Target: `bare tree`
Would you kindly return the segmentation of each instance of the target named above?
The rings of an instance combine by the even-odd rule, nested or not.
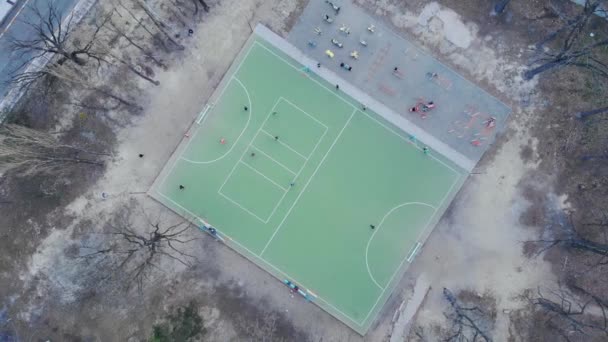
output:
[[[493,323],[488,313],[486,313],[477,306],[468,307],[463,305],[453,293],[448,288],[443,288],[443,295],[450,305],[450,310],[445,314],[447,319],[451,322],[451,326],[445,341],[449,342],[453,341],[458,342],[469,342],[483,341],[488,342],[492,341],[488,333]]]
[[[168,224],[161,222],[160,217],[153,220],[142,210],[145,223],[137,223],[132,213],[128,210],[119,214],[114,221],[109,223],[110,232],[104,235],[110,238],[96,246],[83,245],[81,258],[87,262],[92,263],[107,272],[105,278],[115,278],[124,279],[124,283],[127,290],[135,286],[140,290],[143,289],[145,281],[149,280],[154,270],[162,271],[161,262],[164,258],[175,261],[189,268],[196,258],[182,251],[183,246],[199,238],[187,238],[188,231],[193,227],[190,222],[183,220]]]
[[[598,337],[603,338],[608,338],[608,322],[607,311],[608,307],[606,301],[585,291],[582,296],[578,298],[560,286],[559,290],[548,290],[549,296],[543,293],[539,287],[535,295],[527,294],[528,301],[544,314],[546,319],[545,322],[548,326],[559,334],[567,341],[579,340],[581,338],[589,340],[593,340]]]
[[[195,6],[195,15],[198,11],[198,3],[202,6],[204,11],[207,12],[209,12],[209,7],[205,0],[192,0]]]
[[[127,34],[125,30],[119,25],[115,21],[111,21],[108,29],[119,36],[124,39],[132,46],[141,51],[144,57],[154,62],[158,66],[166,70],[167,70],[167,65],[165,64],[152,53],[148,48],[144,47],[143,42],[137,42],[136,39]]]
[[[606,107],[597,108],[592,110],[581,111],[575,114],[576,117],[581,120],[585,120],[596,115],[608,113],[608,106],[604,106]]]
[[[37,173],[46,173],[56,175],[66,170],[67,164],[85,164],[99,166],[104,165],[99,157],[107,154],[85,150],[72,145],[63,144],[50,134],[38,131],[18,125],[10,124],[0,125],[0,171],[5,172],[11,170],[20,170],[23,175],[29,175]]]
[[[554,226],[552,232],[553,238],[533,240],[527,242],[540,247],[536,254],[538,255],[556,246],[561,246],[569,249],[573,249],[592,254],[600,257],[602,262],[608,259],[608,243],[604,242],[598,242],[581,235],[574,224],[572,217],[569,217],[569,221],[564,224],[563,227]],[[608,222],[604,221],[598,221],[600,222],[587,223],[586,226],[608,227]]]
[[[608,0],[586,0],[581,12],[573,18],[571,18],[560,12],[558,17],[562,18],[563,25],[536,44],[537,50],[541,51],[541,56],[533,60],[532,65],[533,67],[524,73],[524,77],[529,80],[533,78],[537,75],[547,71],[570,66],[580,68],[588,71],[603,78],[608,78],[608,61],[605,60],[605,54],[601,53],[608,45],[608,36],[588,31],[588,25],[593,16],[605,6]],[[563,40],[557,49],[543,49],[545,45],[558,39],[561,36]],[[591,35],[591,39],[585,38]]]
[[[178,50],[184,50],[185,48],[184,46],[174,39],[174,33],[170,32],[171,29],[168,24],[164,22],[156,12],[143,0],[134,0],[135,3],[146,13],[148,17],[154,24],[161,33],[166,37],[168,41],[175,45]]]
[[[90,90],[102,95],[110,98],[126,106],[139,110],[143,110],[143,108],[137,104],[116,93],[109,87],[97,84],[89,75],[85,74],[82,70],[71,68],[66,65],[61,65],[57,63],[50,63],[41,69],[32,71],[25,71],[12,76],[8,83],[18,86],[25,91],[35,84],[40,81],[48,80],[50,78],[60,81],[73,86],[77,86],[82,89]],[[49,81],[47,84],[51,84]]]
[[[137,22],[137,27],[141,27],[149,36],[160,44],[163,48],[165,52],[171,52],[171,49],[167,45],[167,44],[164,40],[159,38],[154,32],[145,25],[144,19],[137,16],[132,9],[131,9],[122,2],[119,1],[115,4],[123,10],[129,14],[129,16]],[[119,13],[121,12],[116,12]]]
[[[34,37],[30,39],[21,39],[14,37],[10,37],[10,45],[13,51],[18,52],[21,57],[28,56],[23,64],[20,65],[16,70],[20,69],[34,59],[48,55],[59,55],[62,57],[59,61],[60,65],[66,61],[70,61],[80,66],[84,66],[90,57],[98,61],[100,58],[91,51],[102,25],[90,35],[85,43],[78,47],[71,39],[73,16],[70,16],[65,24],[62,16],[52,2],[48,2],[47,15],[37,4],[28,8],[34,15],[31,17],[22,21],[34,32]]]

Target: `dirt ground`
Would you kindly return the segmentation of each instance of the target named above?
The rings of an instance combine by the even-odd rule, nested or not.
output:
[[[0,340],[103,341],[148,341],[153,325],[175,307],[196,301],[207,332],[203,340],[216,341],[258,340],[321,341],[381,341],[397,336],[397,340],[417,340],[416,334],[407,335],[410,327],[435,327],[445,325],[443,287],[475,297],[492,298],[495,341],[526,340],[525,335],[513,335],[513,319],[527,306],[520,296],[526,290],[557,280],[552,261],[523,254],[523,241],[534,239],[547,224],[549,210],[561,211],[577,203],[564,194],[576,193],[590,203],[594,196],[580,194],[578,183],[593,188],[588,176],[560,173],[568,165],[559,152],[582,153],[576,141],[586,135],[568,115],[575,110],[563,96],[569,89],[539,85],[537,79],[527,82],[520,77],[529,56],[529,45],[538,39],[552,19],[533,19],[531,13],[542,15],[545,1],[514,1],[507,12],[499,18],[490,17],[488,1],[356,0],[370,12],[383,18],[395,28],[514,108],[507,133],[489,150],[431,236],[368,334],[363,338],[315,306],[290,297],[283,284],[232,251],[205,237],[186,249],[200,260],[192,269],[167,259],[142,292],[127,293],[93,282],[95,270],[89,269],[69,252],[84,236],[103,229],[104,224],[122,209],[143,206],[147,212],[161,212],[164,221],[176,218],[144,194],[217,84],[258,21],[285,36],[307,0],[210,0],[211,10],[196,27],[194,36],[185,40],[186,50],[174,55],[167,71],[155,70],[158,88],[137,81],[135,95],[144,106],[142,113],[121,114],[110,111],[78,121],[85,109],[33,101],[17,120],[39,129],[62,131],[67,138],[83,142],[114,155],[104,169],[78,169],[60,179],[25,180],[7,176],[0,178],[0,271]],[[393,330],[393,314],[410,295],[417,278],[423,276],[433,285],[408,330]],[[43,108],[62,108],[61,115],[48,115]],[[60,89],[65,97],[70,90]]]

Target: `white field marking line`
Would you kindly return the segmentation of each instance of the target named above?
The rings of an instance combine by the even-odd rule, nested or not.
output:
[[[268,220],[263,220],[259,218],[259,217],[243,207],[243,206],[239,204],[234,200],[230,198],[226,195],[222,193],[222,189],[228,181],[238,166],[242,161],[243,156],[249,151],[253,143],[271,115],[272,112],[279,103],[280,99],[278,99],[273,106],[270,113],[269,113],[260,126],[249,143],[245,148],[239,159],[229,173],[220,187],[217,192],[224,197],[228,199],[235,204],[240,208],[251,214],[255,217],[261,220],[263,222],[267,224]],[[249,112],[252,112],[252,108],[250,108]]]
[[[398,205],[389,210],[384,216],[378,225],[377,229],[375,229],[368,241],[365,251],[365,258],[367,270],[369,275],[372,280],[381,290],[385,290],[386,284],[383,288],[375,279],[371,271],[369,264],[368,257],[368,253],[371,243],[378,232],[382,227],[383,224],[386,219],[391,213],[400,208],[409,205],[418,205],[425,206],[429,207],[433,209],[433,214],[429,216],[433,217],[437,210],[438,209],[433,206],[427,203],[419,202],[407,202]]]
[[[267,180],[279,188],[286,192],[288,189],[283,187],[274,181],[252,166],[242,160],[238,161]]]
[[[296,198],[294,202],[285,215],[280,223],[275,230],[268,242],[267,242],[260,255],[264,255],[263,254],[270,244],[284,223],[299,200],[314,177],[337,142],[350,122],[354,116],[357,110],[355,109],[351,114],[349,118],[344,125],[330,147],[317,166],[313,173],[309,178],[307,182],[304,186],[301,191]]]
[[[190,144],[195,138],[198,134],[201,129],[202,123],[200,126],[189,139],[184,148],[180,151],[180,156],[175,158],[172,165],[167,173],[163,177],[162,181],[160,182],[158,186],[163,186],[165,183],[167,178],[173,171],[178,161],[182,158],[183,154],[187,151]],[[228,81],[220,91],[216,98],[218,101],[221,100],[224,93],[230,84],[233,79],[235,79],[234,75],[236,75],[240,69],[243,63],[248,57],[253,48],[254,44],[252,44],[249,48],[245,55],[237,67],[237,68]],[[251,119],[251,112],[249,112],[250,117]],[[239,82],[241,85],[243,83]],[[247,127],[249,123],[248,120]]]
[[[438,208],[442,208],[441,207],[447,198],[451,193],[454,187],[458,182],[464,175],[459,175],[454,181],[442,199]],[[421,241],[420,240],[425,233],[428,228],[428,227],[421,231],[417,239],[417,241]],[[467,175],[465,176],[468,176],[468,172]]]
[[[300,284],[305,288],[310,288],[300,281],[283,271],[264,259],[259,255],[250,250],[246,247],[230,236],[222,232],[222,230],[216,226],[214,226],[222,235],[226,236],[229,240],[259,259],[262,262],[296,283]],[[336,312],[337,312],[354,323],[359,323],[354,319],[334,306],[328,301],[323,298],[315,291],[316,297],[316,301],[322,302]],[[173,204],[186,212],[191,216],[201,220],[201,218],[159,191],[157,186],[155,190],[158,194]],[[250,47],[246,55],[241,62],[233,75],[237,73],[243,63],[246,59],[255,44],[262,46],[259,42],[254,41]],[[169,172],[164,176],[163,180],[160,184],[164,184],[168,175],[172,173],[173,170],[180,158],[176,158]],[[222,90],[217,98],[220,99],[229,82],[228,82]],[[188,144],[193,140],[191,139],[187,144],[183,151],[187,150]],[[272,108],[276,107],[278,100]],[[196,136],[199,130],[195,131]],[[258,219],[260,218],[254,215]]]
[[[228,87],[231,81],[236,79],[235,75],[237,74],[245,60],[247,59],[250,53],[253,49],[254,44],[251,44],[245,55],[238,65],[234,73],[230,76],[229,80],[220,91],[215,99],[217,100],[212,103],[215,103],[222,99],[224,93]],[[201,128],[200,126],[190,138],[183,150],[182,150],[179,158],[175,158],[175,160],[170,170],[165,176],[160,184],[163,185],[168,175],[171,174],[175,166],[179,160],[188,148],[190,144],[195,138],[198,134]],[[239,80],[239,84],[244,87],[243,84]],[[251,119],[251,112],[249,112],[250,117]],[[249,119],[247,124],[249,124]]]
[[[287,192],[284,193],[284,194],[276,205],[268,218],[269,221],[271,217],[272,217],[284,199],[287,194]],[[317,142],[310,155],[311,156],[313,155],[320,143],[323,139],[328,131],[327,127],[324,132]],[[302,166],[298,172],[295,176],[293,180],[294,183],[298,178],[300,174],[304,169],[308,163],[308,159],[307,159]]]
[[[318,299],[334,310],[355,323],[361,324],[366,321],[369,316],[376,306],[383,293],[381,293],[373,307],[370,310],[365,318],[360,322],[357,321],[332,305],[326,300],[319,296]],[[255,44],[263,48],[296,70],[300,70],[299,69],[286,60],[255,40],[250,47],[246,55],[241,62],[235,73],[240,69],[240,65],[244,62]],[[232,240],[239,246],[258,258],[266,264],[281,273],[285,274],[288,278],[292,279],[297,283],[301,284],[306,287],[303,283],[288,275],[271,264],[236,241]],[[357,109],[359,109],[352,104],[318,81],[312,78],[308,78],[338,98],[352,107]],[[177,206],[191,214],[191,216],[198,217],[189,211],[163,194],[156,188],[156,192]],[[163,185],[167,177],[172,171],[179,158],[176,159],[171,169],[165,176],[162,183]],[[223,90],[225,90],[228,85],[228,82]],[[394,134],[401,135],[391,130]],[[401,264],[397,269],[397,271],[401,268]],[[457,174],[459,175],[458,179],[463,175]],[[389,280],[389,285],[393,279]],[[226,236],[227,236],[231,239],[228,235],[221,233]],[[187,149],[187,145],[184,150],[185,151]],[[435,159],[437,158],[430,155]],[[221,94],[218,98],[221,98]],[[195,133],[198,133],[198,129]]]
[[[219,191],[218,192],[219,196],[220,195],[231,202],[232,203],[237,206],[244,211],[253,216],[259,220],[264,223],[266,223],[268,222],[258,216],[254,213],[242,205],[223,193]]]
[[[251,147],[252,148],[256,150],[277,164],[282,167],[286,170],[294,175],[298,174],[287,167],[273,158],[262,150],[256,146],[252,144]]]
[[[181,156],[179,158],[183,160],[193,164],[208,164],[216,162],[224,158],[229,154],[230,154],[235,147],[242,136],[249,126],[252,116],[251,109],[248,112],[248,118],[247,122],[245,126],[237,138],[232,144],[228,151],[219,157],[215,159],[207,161],[197,161],[191,160]],[[249,104],[249,108],[252,108],[252,103],[249,92],[242,82],[238,79],[234,77],[230,79],[235,81],[242,87],[246,94]],[[190,141],[194,140],[194,136],[192,136]],[[197,132],[198,134],[198,129]]]
[[[163,186],[165,183],[167,178],[173,171],[179,160],[182,159],[182,155],[188,150],[189,146],[193,140],[194,140],[201,128],[200,126],[189,139],[184,148],[180,151],[180,155],[174,159],[173,163],[169,170],[165,173],[161,181],[158,186]],[[230,83],[233,79],[233,77],[231,77],[229,81],[225,84],[224,88],[220,91],[220,96],[217,98],[221,98],[221,96],[229,85]],[[180,144],[181,146],[181,141]],[[178,147],[179,149],[179,144]]]
[[[285,101],[291,105],[295,107],[304,113],[308,115],[313,119],[320,123],[324,127],[324,131],[321,137],[317,141],[313,149],[310,153],[308,158],[306,158],[304,164],[300,168],[293,178],[293,183],[297,180],[301,172],[303,171],[307,164],[309,159],[315,152],[320,143],[324,138],[328,131],[328,127],[325,124],[311,116],[307,113],[290,102],[286,99],[280,96],[279,100]],[[268,218],[267,222],[271,219],[282,202],[288,193],[286,191],[281,197],[273,209]],[[256,148],[253,145],[251,146]]]
[[[306,284],[298,280],[280,269],[269,262],[259,255],[255,253],[249,249],[227,234],[223,233],[221,228],[214,226],[219,233],[227,237],[229,241],[234,243],[247,252],[258,259],[262,262],[287,278],[307,289],[311,289],[311,287],[306,286]],[[314,290],[316,297],[315,303],[317,301],[323,302],[326,305],[354,323],[358,323],[355,319],[351,318],[351,317],[335,307],[326,300],[320,296]],[[201,221],[208,222],[201,218],[167,196],[156,190],[158,194],[170,202],[174,205],[182,209],[192,217],[197,219]],[[244,256],[249,259],[247,255],[240,253],[238,253]]]
[[[308,158],[302,154],[298,152],[290,146],[279,139],[277,140],[274,138],[277,137],[268,132],[262,129],[261,132],[271,137],[284,146],[304,159],[307,160]]]
[[[313,78],[309,77],[310,80],[316,83],[321,87],[332,94],[345,103],[354,108],[358,111],[358,108],[350,102],[345,99],[334,91],[323,84],[317,80]],[[412,145],[419,150],[421,149],[414,143],[410,141],[398,133],[388,127],[376,119],[364,112],[361,112],[365,115],[371,118],[377,123],[389,131]],[[258,42],[254,42],[255,45],[258,45],[297,71],[301,70],[300,69],[273,51]],[[430,157],[444,166],[453,172],[459,177],[463,176],[451,167],[439,159],[431,154]],[[379,300],[383,295],[386,289],[386,287],[379,296],[374,305],[370,310],[365,318],[359,323],[360,325],[365,322],[371,313],[377,305]],[[388,283],[389,285],[392,281],[392,280],[401,267],[405,259],[404,259],[391,278]]]
[[[309,117],[316,122],[322,126],[326,129],[329,127],[322,122],[299,107],[287,99],[283,97],[279,97],[283,100]]]
[[[375,118],[364,112],[360,111],[361,112],[392,133],[396,135],[405,141],[413,145],[416,149],[421,150],[421,148],[417,146],[417,144],[404,137],[400,134],[392,129],[388,127]],[[322,88],[329,92],[342,101],[352,107],[358,110],[359,108],[354,105],[350,102],[339,95],[332,89],[328,88],[328,87],[312,77],[307,77],[312,81],[318,84]],[[260,46],[294,69],[299,71],[300,69],[271,50],[256,41],[255,44]],[[449,169],[458,174],[454,169],[436,157],[431,154],[429,156]]]
[[[211,106],[208,104],[207,103],[201,112],[200,112],[197,121],[196,119],[196,123],[200,125],[202,120],[204,119],[208,111],[210,110]]]
[[[366,113],[362,111],[359,111],[369,118],[374,121],[379,125],[383,127],[387,130],[413,146],[420,151],[422,151],[422,147],[421,149],[416,143],[411,141],[389,127],[375,118]],[[426,156],[430,157],[457,175],[461,175],[459,173],[450,166],[441,160],[436,157],[432,154],[432,153]]]
[[[388,282],[386,286],[377,299],[375,303],[370,310],[366,316],[361,322],[360,324],[366,321],[369,316],[376,306],[386,290],[390,285],[392,283],[393,279],[402,267],[406,259],[404,258],[391,277]],[[458,175],[452,185],[446,193],[442,199],[437,207],[438,211],[443,205],[448,196],[451,192],[454,186],[458,181],[462,175]],[[435,215],[430,215],[429,219],[425,225],[425,227],[419,235],[417,239],[418,241],[422,235],[428,228],[429,223],[431,222]]]
[[[248,151],[253,142],[256,138],[271,114],[272,113],[269,113],[263,122],[260,127],[256,132],[251,140],[244,150],[239,159],[229,173],[220,187],[218,191],[219,193],[223,187],[226,183],[237,167],[242,159],[242,158]],[[278,99],[277,101],[273,107],[274,108],[278,103]],[[250,107],[250,111],[251,113],[251,109]]]

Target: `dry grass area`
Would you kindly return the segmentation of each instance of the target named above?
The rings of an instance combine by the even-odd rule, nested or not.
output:
[[[64,142],[111,154],[104,167],[74,166],[59,177],[38,176],[25,178],[13,173],[0,176],[0,330],[0,340],[103,341],[148,341],[156,323],[168,322],[168,317],[194,302],[198,312],[188,314],[203,321],[197,339],[213,341],[331,341],[434,340],[428,336],[445,337],[447,303],[441,289],[449,287],[463,304],[478,306],[487,314],[489,334],[497,341],[561,340],[557,321],[550,321],[533,301],[540,285],[547,294],[560,288],[582,287],[598,295],[606,292],[608,281],[597,281],[605,266],[587,254],[558,246],[538,256],[539,246],[523,242],[556,236],[556,227],[567,225],[570,216],[585,237],[602,242],[602,226],[589,224],[605,222],[607,177],[604,159],[584,160],[584,156],[606,154],[606,119],[599,117],[580,122],[572,113],[603,105],[605,91],[576,69],[564,69],[527,82],[521,76],[534,52],[529,47],[558,25],[557,17],[548,9],[549,0],[513,1],[505,14],[492,18],[488,1],[355,0],[364,7],[514,108],[507,132],[487,153],[427,243],[367,336],[361,337],[313,305],[291,298],[282,284],[235,253],[204,236],[183,249],[198,260],[190,268],[170,258],[162,259],[141,290],[125,291],[118,281],[105,281],[104,273],[82,261],[81,248],[87,242],[103,240],[108,224],[126,210],[138,218],[139,207],[168,223],[176,217],[144,194],[217,84],[258,21],[285,35],[308,1],[304,0],[209,0],[210,11],[193,14],[192,1],[151,1],[151,5],[184,50],[165,47],[167,40],[147,18],[144,22],[151,35],[124,13],[118,20],[167,67],[161,67],[119,38],[112,39],[112,49],[160,84],[156,86],[136,75],[124,65],[87,68],[90,77],[144,108],[139,109],[53,79],[50,87],[34,88],[12,114],[11,121],[54,134]],[[393,331],[392,317],[421,274],[433,284],[414,320],[402,331]],[[115,4],[109,0],[101,0],[80,25],[75,39],[82,39],[92,28],[96,18]],[[595,307],[585,313],[591,323],[601,311]],[[605,22],[593,22],[593,30],[606,30]],[[136,15],[145,18],[141,9],[128,2]],[[186,236],[200,238],[195,230]]]

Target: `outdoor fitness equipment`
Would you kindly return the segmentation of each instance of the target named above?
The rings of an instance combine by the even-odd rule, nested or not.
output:
[[[343,48],[343,44],[334,38],[332,38],[331,41],[332,44],[340,48]]]
[[[347,35],[351,34],[350,33],[350,27],[348,27],[344,24],[343,23],[339,29],[339,31]]]
[[[336,13],[337,15],[340,10],[340,7],[336,5],[328,0],[325,0],[325,3],[329,4]]]

